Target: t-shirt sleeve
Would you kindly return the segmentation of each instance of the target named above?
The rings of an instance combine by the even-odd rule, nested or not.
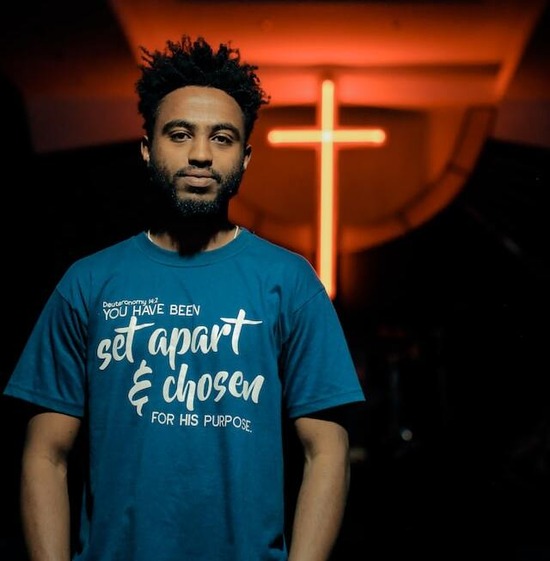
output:
[[[42,407],[62,413],[81,417],[84,412],[85,384],[85,361],[84,324],[74,308],[56,289],[48,299],[34,327],[11,376],[4,390],[5,395],[21,399]]]
[[[291,327],[283,355],[283,395],[288,414],[292,418],[314,413],[325,409],[356,402],[364,401],[364,395],[339,318],[333,305],[324,290],[320,290],[293,313],[289,323]]]

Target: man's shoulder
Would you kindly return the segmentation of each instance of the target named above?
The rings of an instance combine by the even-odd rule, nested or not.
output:
[[[290,263],[294,262],[298,265],[310,266],[310,263],[305,256],[290,247],[283,246],[276,242],[255,234],[251,236],[255,253],[267,260],[282,261],[286,263]]]
[[[120,256],[135,248],[134,239],[135,241],[136,236],[131,236],[115,242],[107,246],[98,249],[88,254],[81,257],[76,261],[75,260],[74,265],[80,264],[87,265],[99,262],[103,260],[107,261],[120,258]]]
[[[70,265],[66,271],[64,277],[66,279],[73,279],[106,270],[112,270],[128,262],[128,258],[132,256],[136,247],[134,241],[136,236],[132,236],[90,253],[79,258]]]

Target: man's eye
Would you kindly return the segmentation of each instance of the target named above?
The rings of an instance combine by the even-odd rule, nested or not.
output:
[[[170,135],[171,140],[176,141],[182,141],[188,139],[190,136],[187,132],[183,131],[179,131],[175,132],[172,132]]]
[[[231,144],[233,143],[233,139],[224,135],[217,135],[212,139],[216,142],[222,144]]]

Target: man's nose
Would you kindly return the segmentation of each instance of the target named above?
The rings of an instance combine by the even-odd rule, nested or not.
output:
[[[210,143],[208,138],[196,137],[192,141],[188,155],[189,163],[196,165],[203,165],[207,164],[210,165],[212,161],[212,152]]]

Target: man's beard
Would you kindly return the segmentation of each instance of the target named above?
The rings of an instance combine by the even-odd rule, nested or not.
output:
[[[195,199],[179,199],[174,181],[183,173],[182,169],[171,177],[160,167],[152,161],[147,165],[150,175],[150,199],[146,209],[150,212],[149,228],[152,233],[168,233],[177,244],[179,255],[191,255],[204,250],[214,235],[221,231],[229,230],[232,226],[228,218],[229,201],[237,194],[244,174],[243,160],[241,160],[225,178],[210,169],[213,179],[217,181],[220,187],[215,199],[206,201]]]

